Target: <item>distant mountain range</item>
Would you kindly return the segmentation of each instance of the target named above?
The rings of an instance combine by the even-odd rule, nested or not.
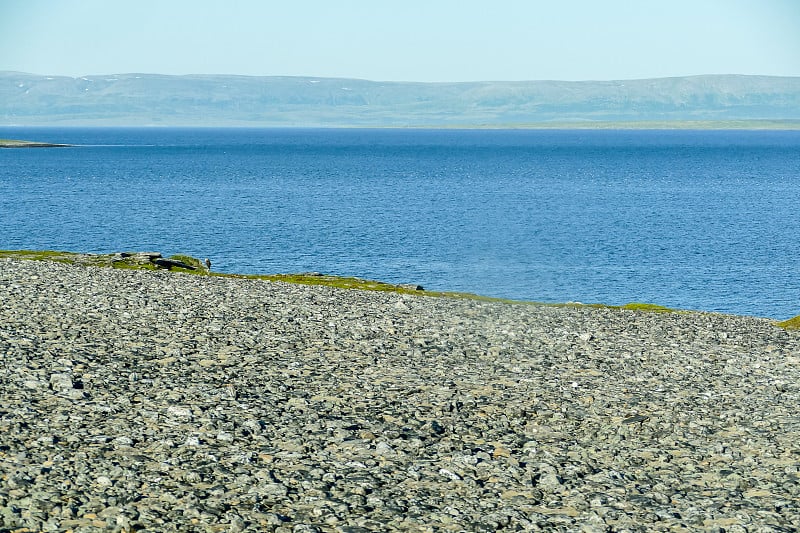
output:
[[[115,126],[128,125],[207,126],[511,127],[564,125],[587,126],[609,123],[652,124],[687,122],[761,121],[794,124],[800,121],[800,77],[714,75],[619,81],[551,81],[431,83],[383,82],[354,79],[299,77],[259,77],[216,75],[173,76],[146,74],[99,75],[73,78],[0,71],[0,125],[82,125]]]

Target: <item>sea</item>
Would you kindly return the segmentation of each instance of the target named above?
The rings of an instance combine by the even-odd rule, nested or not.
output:
[[[800,314],[800,131],[393,129],[38,128],[2,127],[0,137],[72,144],[68,148],[0,149],[0,249],[53,249],[80,252],[153,251],[209,257],[214,270],[231,273],[278,273],[315,272],[421,285],[427,290],[460,291],[526,301],[619,304],[645,302],[676,308],[785,319]]]

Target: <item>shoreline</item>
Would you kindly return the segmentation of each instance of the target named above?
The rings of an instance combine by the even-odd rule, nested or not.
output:
[[[165,258],[159,252],[122,252],[99,254],[46,250],[0,250],[0,258],[56,262],[61,263],[119,269],[148,270],[164,269],[194,275],[286,282],[303,285],[318,285],[344,289],[389,292],[434,297],[439,297],[524,305],[535,305],[555,307],[580,307],[617,309],[656,313],[695,313],[718,314],[725,316],[744,316],[693,309],[676,309],[646,302],[630,302],[620,305],[598,303],[529,301],[487,296],[472,293],[445,291],[428,291],[422,286],[415,283],[394,284],[361,278],[330,275],[317,272],[266,274],[245,274],[214,272],[199,259],[181,253]],[[784,320],[761,317],[752,317],[771,321],[775,326],[785,329],[800,329],[800,314]]]
[[[611,530],[651,528],[660,531],[789,528],[800,521],[800,485],[796,484],[800,419],[795,414],[800,395],[800,332],[782,330],[766,319],[704,313],[656,313],[597,307],[559,307],[420,296],[220,276],[183,275],[163,270],[88,268],[73,264],[0,258],[0,347],[6,375],[0,388],[0,468],[8,474],[0,486],[0,522],[9,528],[282,531],[384,531]]]

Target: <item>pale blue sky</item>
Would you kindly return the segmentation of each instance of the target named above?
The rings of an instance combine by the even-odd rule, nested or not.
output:
[[[705,74],[754,74],[800,76],[800,0],[391,0],[282,0],[0,0],[0,69],[68,76],[138,72],[172,74],[202,73],[344,77],[391,81],[563,80],[626,79]]]

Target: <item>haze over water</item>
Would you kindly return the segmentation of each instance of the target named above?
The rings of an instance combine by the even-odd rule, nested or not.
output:
[[[782,318],[800,314],[800,263],[796,246],[800,228],[800,131],[652,131],[149,129],[42,129],[4,128],[0,136],[77,144],[65,149],[0,150],[0,249],[58,249],[89,252],[147,250],[211,257],[215,269],[226,272],[263,273],[311,271],[420,284],[431,290],[455,290],[525,300],[619,304],[639,300],[673,307]]]

